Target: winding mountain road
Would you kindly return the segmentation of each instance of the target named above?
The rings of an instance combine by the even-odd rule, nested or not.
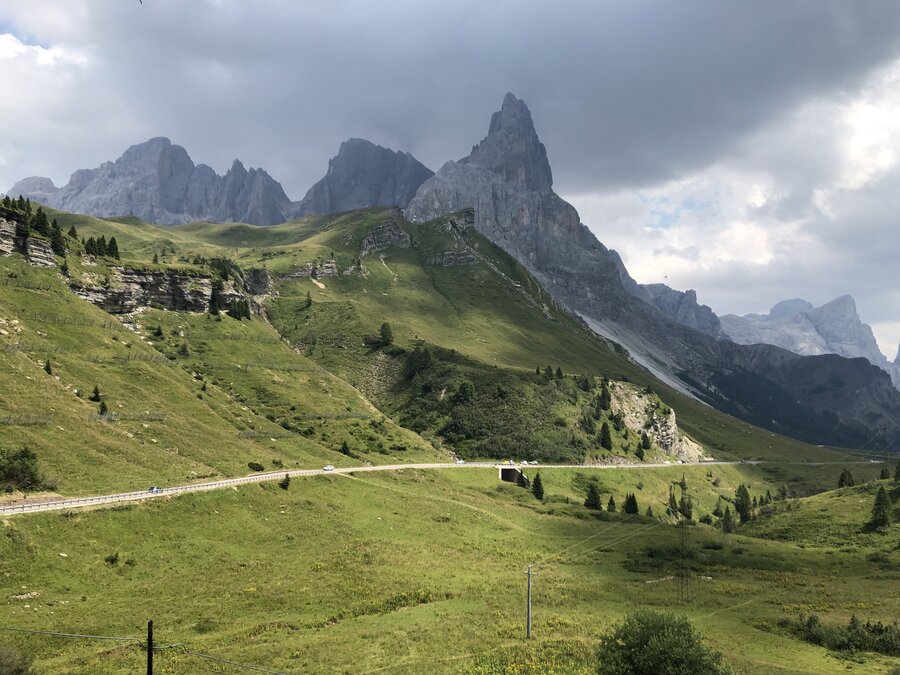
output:
[[[345,474],[365,472],[394,471],[409,469],[423,470],[476,469],[507,467],[513,468],[525,465],[490,462],[467,462],[462,464],[452,463],[422,463],[337,467],[331,470],[319,469],[286,470],[277,472],[255,473],[248,476],[198,483],[135,492],[118,493],[105,495],[8,504],[0,506],[0,516],[19,515],[54,510],[77,509],[166,497],[185,493],[215,490],[248,484],[280,480],[286,475],[292,478],[334,474]],[[685,467],[689,464],[647,463],[649,464],[595,465],[563,464],[527,465],[531,469],[586,469],[605,470]],[[759,464],[766,463],[759,461],[706,461],[690,465],[716,465]]]

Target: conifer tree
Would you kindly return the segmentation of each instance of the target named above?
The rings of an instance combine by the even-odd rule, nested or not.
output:
[[[542,501],[544,497],[544,490],[541,478],[538,472],[532,482],[532,492],[535,498]]]
[[[44,370],[47,374],[52,375],[52,368],[51,363],[49,357],[45,362],[44,366]]]
[[[644,450],[639,443],[635,448],[635,454],[641,462],[642,461],[644,460],[645,454]]]
[[[717,501],[714,509],[712,515],[718,518],[722,518],[724,514],[722,509],[722,505],[723,501],[720,495]]]
[[[516,485],[524,489],[528,489],[530,485],[530,482],[526,475],[523,472],[519,471],[516,480]]]
[[[609,410],[611,406],[611,395],[607,385],[604,380],[604,382],[602,385],[601,391],[599,399],[599,405],[602,410]]]
[[[385,346],[389,345],[393,343],[393,332],[391,327],[388,322],[383,322],[379,330],[381,344]]]
[[[593,480],[588,484],[587,495],[584,502],[584,506],[589,509],[596,510],[602,510],[602,507],[600,499],[600,494],[597,485]]]
[[[600,446],[607,450],[612,450],[612,440],[610,431],[608,423],[604,421],[601,427],[600,434]]]
[[[563,377],[563,372],[559,366],[558,365],[555,372],[555,376],[557,380],[562,380],[564,376]]]
[[[66,252],[66,246],[62,231],[57,227],[53,227],[50,234],[51,240],[51,248],[56,255],[60,256],[64,256]]]
[[[838,485],[839,488],[849,487],[854,485],[854,481],[852,475],[849,470],[845,467],[842,471],[839,478]]]
[[[72,225],[67,232],[67,235],[73,239],[77,241],[78,237],[78,234],[76,229],[74,225]]]
[[[642,432],[641,441],[641,447],[645,450],[649,450],[651,447],[651,442],[646,432]]]
[[[688,520],[691,520],[693,512],[692,499],[686,492],[682,492],[678,507],[678,511],[682,516]]]
[[[101,400],[100,402],[99,409],[99,415],[104,416],[102,415],[106,415],[108,412],[108,408],[106,402]]]
[[[636,498],[635,494],[631,493],[627,493],[625,499],[623,506],[623,512],[629,514],[635,514],[639,513],[639,507]]]
[[[101,402],[101,394],[98,386],[95,385],[92,393],[88,400],[95,402]]]
[[[308,308],[307,309],[311,307],[313,303],[312,304],[311,292],[307,289],[306,295],[305,308]]]
[[[729,506],[726,506],[724,515],[721,522],[722,526],[724,532],[729,533],[734,531],[735,527],[734,519],[733,515]]]
[[[610,513],[616,512],[617,509],[615,500],[613,495],[611,495],[607,505],[607,509]]]
[[[874,528],[884,528],[889,526],[892,522],[893,510],[893,505],[890,496],[882,485],[879,489],[875,499],[872,515],[871,523]]]
[[[107,247],[107,254],[117,260],[121,259],[118,247],[117,242],[114,236],[110,238]]]
[[[645,515],[650,518],[654,517],[654,514],[651,506],[649,504]]]
[[[883,466],[881,470],[879,479],[880,478],[882,480],[890,478],[890,474],[889,470],[887,466]]]
[[[678,505],[676,501],[674,494],[674,489],[670,484],[669,496],[667,510],[667,515],[671,517],[675,516],[678,512]]]
[[[741,484],[736,491],[734,502],[735,509],[740,519],[741,524],[748,522],[751,518],[752,513],[751,512],[752,505],[749,493],[745,485]]]

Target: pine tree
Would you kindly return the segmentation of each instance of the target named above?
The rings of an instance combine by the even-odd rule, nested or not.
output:
[[[759,505],[758,501],[757,496],[753,496],[752,503],[752,509],[755,510],[757,509]]]
[[[381,344],[385,346],[392,344],[394,339],[393,334],[392,328],[388,322],[383,322],[379,330]]]
[[[635,447],[635,454],[641,462],[642,461],[644,460],[645,454],[644,450],[641,446],[640,444]]]
[[[722,508],[723,501],[720,495],[717,501],[714,509],[712,515],[718,518],[722,518],[724,514]]]
[[[69,267],[68,263],[66,259],[63,259],[63,261],[60,267],[60,270],[63,275],[68,276],[69,274]]]
[[[649,504],[645,515],[650,518],[654,517],[654,514],[651,506]]]
[[[51,236],[51,248],[56,255],[60,256],[64,256],[66,252],[66,246],[63,234],[59,228],[56,227],[51,230],[50,238]]]
[[[517,486],[527,490],[530,486],[530,482],[523,472],[519,471],[517,475],[516,482]]]
[[[616,504],[614,498],[615,497],[611,495],[607,505],[607,510],[612,513],[617,511],[616,510]]]
[[[106,415],[108,412],[108,408],[106,402],[101,400],[100,402],[99,409],[99,415],[104,416],[102,415]]]
[[[678,507],[678,511],[685,519],[691,520],[693,512],[692,499],[686,492],[682,492]]]
[[[543,500],[544,496],[544,490],[541,478],[538,472],[532,482],[531,490],[535,498],[539,500]]]
[[[610,431],[608,423],[604,421],[601,427],[600,436],[600,446],[607,450],[612,450],[612,440]]]
[[[838,485],[839,488],[849,487],[854,485],[854,481],[852,475],[847,468],[844,468],[841,473],[839,478]]]
[[[734,500],[735,510],[739,516],[741,524],[748,522],[751,518],[751,508],[752,506],[749,492],[745,486],[742,483],[736,491],[735,499]]]
[[[305,308],[307,309],[311,307],[313,303],[312,302],[311,294],[309,290],[307,290],[306,295]]]
[[[190,356],[190,348],[186,339],[181,344],[178,350],[178,354],[183,357],[187,357]]]
[[[44,366],[44,370],[47,374],[52,375],[52,367],[49,358],[45,362]]]
[[[671,517],[675,516],[678,512],[678,505],[675,498],[674,493],[674,489],[670,484],[669,496],[666,514]]]
[[[871,525],[875,528],[886,528],[892,523],[893,505],[890,496],[882,485],[879,489],[876,496],[872,514]]]
[[[611,395],[608,387],[605,382],[602,385],[601,392],[599,398],[599,407],[603,410],[609,410],[611,406]]]
[[[724,515],[721,521],[723,532],[729,533],[734,531],[735,527],[734,518],[731,511],[730,507],[726,506]]]
[[[889,470],[887,466],[883,466],[881,470],[879,479],[883,480],[888,479],[890,478],[890,474]]]
[[[157,325],[157,326],[152,334],[156,337],[163,337],[163,331],[161,325]]]
[[[159,264],[159,257],[157,253],[154,253],[154,255],[152,261],[155,264]]]
[[[101,402],[101,394],[98,386],[95,385],[92,393],[88,400],[95,402]]]
[[[562,380],[564,376],[561,367],[557,366],[555,373],[555,376],[557,380]]]
[[[597,485],[594,481],[591,481],[588,486],[587,495],[584,502],[584,506],[589,509],[596,510],[602,510],[602,507],[600,499],[600,494]]]
[[[651,442],[646,432],[642,432],[641,441],[641,447],[645,450],[649,450],[651,447]]]
[[[78,234],[76,229],[74,225],[72,225],[67,232],[67,235],[73,239],[77,241],[78,239]]]
[[[639,513],[639,507],[636,499],[636,495],[632,493],[627,493],[625,499],[623,506],[623,512],[629,514],[635,514]]]
[[[46,236],[50,234],[50,225],[46,214],[40,206],[39,206],[32,219],[32,228],[40,234]]]
[[[553,378],[553,370],[551,366],[547,365],[544,372],[546,379],[549,380]]]
[[[107,246],[107,254],[117,260],[121,259],[117,243],[115,236],[111,237]]]
[[[539,376],[541,375],[541,370],[539,366],[537,366],[536,369],[536,375]]]

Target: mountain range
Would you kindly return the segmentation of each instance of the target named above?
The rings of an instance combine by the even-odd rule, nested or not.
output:
[[[328,173],[298,202],[290,201],[280,184],[262,169],[248,169],[237,159],[222,177],[206,164],[195,165],[184,148],[162,136],[129,147],[115,162],[106,162],[96,168],[75,170],[66,186],[58,187],[47,177],[28,177],[18,182],[7,192],[11,195],[22,195],[58,209],[103,217],[134,216],[158,225],[173,225],[196,221],[241,222],[263,226],[274,225],[302,215],[326,214],[373,206],[406,206],[420,184],[434,173],[408,154],[391,150],[362,139],[351,139],[341,144],[338,154],[329,161]]]
[[[623,346],[632,358],[665,383],[700,400],[753,423],[801,439],[850,445],[870,436],[900,440],[900,395],[881,363],[873,364],[870,344],[832,354],[834,347],[803,353],[793,341],[768,338],[755,319],[728,317],[723,321],[708,307],[698,303],[695,291],[681,292],[660,284],[640,285],[632,279],[618,254],[604,246],[581,221],[577,210],[554,192],[551,166],[526,104],[510,93],[491,119],[486,137],[464,158],[446,163],[434,174],[412,157],[354,138],[342,144],[324,176],[300,202],[292,202],[274,179],[261,169],[247,170],[237,161],[223,177],[204,164],[194,165],[184,149],[161,137],[130,148],[117,160],[92,170],[76,171],[66,186],[58,189],[46,178],[26,178],[10,190],[61,209],[98,215],[134,215],[161,225],[198,220],[239,221],[268,226],[302,214],[325,213],[379,205],[399,205],[407,219],[421,224],[464,209],[474,209],[473,227],[522,263],[558,304],[599,334]],[[810,307],[794,304],[820,335],[835,334],[824,346],[839,344],[841,335],[861,336],[860,330],[839,328],[847,312],[812,312],[821,322],[809,320]]]

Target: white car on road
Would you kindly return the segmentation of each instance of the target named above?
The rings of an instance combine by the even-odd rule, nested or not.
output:
[[[329,472],[334,470],[334,466],[329,464],[323,467],[323,471]]]

